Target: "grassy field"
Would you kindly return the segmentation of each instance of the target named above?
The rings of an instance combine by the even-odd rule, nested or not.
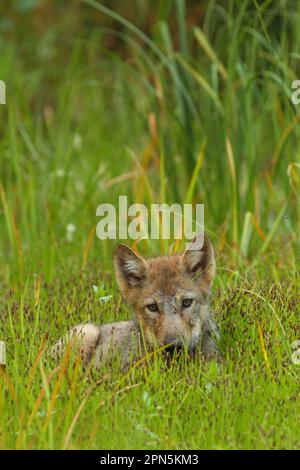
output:
[[[299,449],[300,400],[296,340],[300,340],[299,232],[300,228],[300,105],[291,103],[292,82],[300,77],[300,5],[296,2],[204,1],[203,12],[195,26],[188,22],[190,10],[183,0],[155,2],[151,31],[144,31],[139,14],[131,20],[93,0],[79,3],[83,15],[95,15],[95,24],[74,34],[66,28],[62,40],[54,25],[50,31],[29,34],[31,13],[26,11],[27,33],[21,39],[13,33],[7,37],[0,24],[0,80],[6,81],[6,105],[0,105],[0,339],[6,342],[8,364],[0,369],[0,449],[229,449]],[[205,203],[205,227],[215,246],[218,266],[212,294],[212,307],[222,331],[223,363],[191,362],[183,355],[168,366],[158,353],[122,372],[108,367],[97,374],[84,372],[78,362],[54,364],[47,354],[52,343],[76,323],[89,320],[100,323],[130,318],[131,313],[122,300],[115,281],[111,259],[115,241],[96,238],[96,207],[105,201],[117,205],[119,195],[127,195],[130,202],[155,203]],[[141,253],[151,256],[169,251],[168,243],[145,240],[134,245]],[[118,47],[107,46],[107,37],[113,37]]]

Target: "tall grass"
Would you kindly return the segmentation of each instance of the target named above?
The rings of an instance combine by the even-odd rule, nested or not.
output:
[[[64,242],[66,226],[74,222],[77,227],[76,238],[85,254],[87,239],[96,223],[95,208],[103,199],[114,200],[122,193],[131,194],[132,199],[147,202],[183,202],[195,169],[203,140],[207,141],[201,169],[193,186],[192,202],[205,203],[207,227],[221,237],[219,248],[226,242],[239,254],[253,260],[267,238],[271,244],[277,235],[286,236],[297,246],[297,233],[299,229],[298,172],[299,108],[291,103],[291,82],[297,77],[299,36],[297,32],[297,18],[288,3],[282,2],[267,8],[245,2],[231,2],[227,9],[210,1],[203,25],[195,26],[192,35],[186,28],[185,1],[170,2],[169,15],[177,15],[179,44],[175,46],[166,18],[159,21],[151,38],[123,17],[94,0],[86,0],[87,4],[123,25],[123,32],[119,35],[131,57],[130,66],[118,55],[97,46],[99,36],[104,38],[109,32],[100,28],[84,41],[77,41],[63,76],[57,78],[48,101],[49,87],[43,86],[45,68],[39,74],[17,61],[13,48],[2,48],[2,78],[8,82],[9,101],[6,107],[1,106],[2,122],[2,184],[1,188],[3,240],[13,263],[7,263],[6,279],[16,275],[21,280],[26,278],[25,272],[44,261],[46,275],[50,279],[57,259],[67,248]],[[147,175],[148,185],[140,184],[142,173]],[[49,248],[41,257],[41,245]],[[288,176],[288,168],[293,168],[293,178]],[[281,213],[279,208],[285,204],[287,209]],[[19,72],[12,76],[12,66]],[[130,154],[140,161],[140,168]],[[146,192],[152,187],[150,199]],[[113,84],[105,77],[114,78]]]

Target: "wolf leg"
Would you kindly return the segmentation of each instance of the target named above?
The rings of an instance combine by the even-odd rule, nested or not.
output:
[[[82,324],[78,325],[72,329],[70,331],[65,337],[59,339],[54,345],[51,350],[51,356],[56,359],[60,359],[65,352],[68,344],[72,342],[71,349],[76,352],[79,353],[84,363],[87,364],[91,359],[93,353],[98,343],[100,335],[100,328],[90,323],[88,324]]]

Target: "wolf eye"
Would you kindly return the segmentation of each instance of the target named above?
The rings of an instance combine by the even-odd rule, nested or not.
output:
[[[151,303],[153,304],[149,304],[145,307],[150,311],[152,312],[156,312],[158,311],[158,307],[156,303]]]
[[[183,299],[182,302],[182,306],[183,308],[187,308],[191,306],[193,302],[193,299],[187,298],[185,299]]]

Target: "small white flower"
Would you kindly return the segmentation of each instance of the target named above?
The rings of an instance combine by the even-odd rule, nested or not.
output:
[[[64,177],[65,175],[65,170],[63,169],[58,169],[56,172],[56,176],[59,177]]]
[[[213,387],[212,382],[211,384],[210,382],[206,384],[205,386],[205,390],[208,394],[209,393],[212,391]]]
[[[82,148],[82,138],[80,134],[76,133],[75,133],[73,137],[73,144],[74,148],[78,150]]]
[[[112,297],[112,295],[105,295],[107,296],[103,296],[99,298],[99,300],[101,303],[105,303],[109,301]]]
[[[67,225],[66,230],[66,238],[68,242],[69,242],[73,241],[75,230],[76,232],[76,226],[73,224],[71,223]]]

